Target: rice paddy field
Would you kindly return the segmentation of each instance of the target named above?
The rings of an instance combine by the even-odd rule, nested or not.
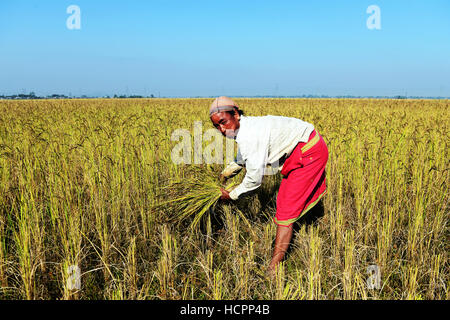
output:
[[[290,251],[274,277],[269,277],[266,272],[272,253],[276,227],[271,218],[275,215],[276,196],[281,177],[276,174],[265,177],[263,184],[257,191],[235,202],[218,201],[220,184],[218,177],[225,164],[205,164],[195,151],[188,155],[191,163],[174,163],[171,156],[178,142],[172,135],[178,128],[190,133],[194,142],[195,123],[200,124],[203,132],[213,128],[208,116],[208,108],[213,99],[107,99],[0,101],[0,299],[361,299],[449,299],[449,115],[449,100],[307,99],[241,99],[235,99],[246,115],[280,115],[294,117],[313,123],[329,147],[329,159],[326,170],[328,191],[320,205],[297,224]],[[230,185],[238,185],[245,171],[229,181]],[[204,137],[201,148],[207,148],[210,142]],[[317,215],[317,219],[306,219],[308,215]]]

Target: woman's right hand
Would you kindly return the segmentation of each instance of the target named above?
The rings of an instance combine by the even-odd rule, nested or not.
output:
[[[222,200],[232,200],[229,194],[229,191],[225,190],[226,189],[221,188],[221,192],[222,194],[220,198]]]

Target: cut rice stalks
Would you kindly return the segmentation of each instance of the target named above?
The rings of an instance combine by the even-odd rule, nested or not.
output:
[[[222,194],[219,188],[223,188],[229,191],[237,185],[235,177],[225,186],[220,183],[217,179],[217,175],[211,169],[199,171],[195,169],[196,173],[179,181],[175,181],[162,188],[165,199],[155,207],[166,212],[171,222],[180,222],[190,217],[194,217],[189,227],[195,229],[205,214],[210,213],[210,207],[213,211]]]

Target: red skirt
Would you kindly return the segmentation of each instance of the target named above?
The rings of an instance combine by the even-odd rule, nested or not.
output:
[[[274,221],[277,225],[289,227],[291,225],[313,207],[326,194],[326,186],[325,167],[328,160],[328,149],[325,142],[318,132],[315,129],[310,135],[308,142],[304,143],[302,142],[298,143],[294,150],[284,163],[281,172],[283,177],[277,198],[277,209]]]

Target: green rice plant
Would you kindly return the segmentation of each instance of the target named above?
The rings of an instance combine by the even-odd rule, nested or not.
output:
[[[285,261],[281,261],[277,266],[274,271],[274,275],[272,276],[275,278],[269,279],[275,282],[274,283],[275,287],[274,298],[276,300],[285,300],[287,295],[289,294],[290,288],[289,284],[287,283],[286,282],[285,265]]]
[[[3,287],[7,287],[6,266],[7,261],[6,252],[6,245],[5,247],[6,241],[6,216],[0,216],[0,286]]]
[[[170,297],[171,291],[174,286],[174,279],[176,266],[175,266],[178,253],[179,249],[176,239],[171,233],[167,225],[163,225],[161,228],[161,256],[158,262],[158,266],[157,275],[160,283],[161,297],[166,298]]]
[[[354,230],[348,231],[350,232],[345,232],[344,236],[345,242],[344,259],[344,263],[343,280],[342,278],[344,297],[346,299],[351,299],[353,294],[354,268],[354,262],[355,256],[354,249]]]
[[[406,271],[406,292],[407,294],[406,299],[409,300],[415,300],[420,299],[421,295],[417,293],[418,285],[417,277],[418,275],[418,267],[416,266],[414,267],[408,267]]]
[[[319,231],[316,227],[312,227],[309,236],[310,236],[308,246],[309,244],[309,255],[308,278],[308,295],[307,299],[311,300],[314,299],[320,299],[321,295],[322,286],[321,279],[322,257],[322,253],[321,249],[322,245],[322,241],[319,235]]]
[[[219,269],[215,269],[217,270],[214,270],[213,280],[212,293],[212,299],[215,300],[221,300],[223,297],[223,274],[221,270]]]
[[[389,251],[391,250],[391,246],[394,222],[393,221],[394,213],[392,208],[386,205],[384,211],[385,209],[385,214],[382,219],[377,220],[377,231],[378,235],[377,240],[377,256],[378,256],[377,260],[379,265],[383,267],[387,263],[388,255]]]
[[[136,299],[136,294],[138,291],[138,283],[137,285],[138,277],[137,271],[136,250],[136,237],[132,237],[129,245],[126,260],[126,267],[125,271],[126,279],[128,290],[130,294],[131,299]]]
[[[194,289],[192,285],[192,280],[193,276],[191,275],[184,277],[183,282],[182,296],[181,299],[184,300],[192,300],[193,298],[193,293]]]
[[[432,263],[432,267],[430,277],[429,298],[433,299],[434,297],[435,299],[435,294],[437,287],[441,284],[439,284],[437,279],[439,279],[440,271],[441,257],[442,259],[441,254],[440,254],[433,256]]]
[[[31,217],[28,213],[29,209],[27,205],[21,198],[23,204],[20,210],[20,215],[18,221],[18,230],[14,232],[14,235],[19,265],[20,276],[21,276],[24,295],[27,300],[34,299],[35,289],[35,276],[37,267],[36,258],[33,245],[32,226]]]

